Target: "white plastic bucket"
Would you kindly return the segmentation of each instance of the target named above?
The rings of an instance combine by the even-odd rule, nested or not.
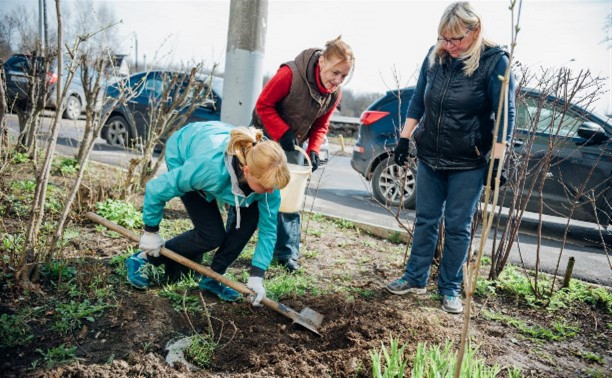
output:
[[[288,168],[290,172],[290,180],[287,186],[280,190],[281,200],[279,211],[286,213],[294,213],[298,212],[302,209],[305,199],[305,194],[309,179],[312,173],[312,164],[309,157],[303,149],[296,146],[295,149],[305,155],[308,166],[293,164],[288,164]]]

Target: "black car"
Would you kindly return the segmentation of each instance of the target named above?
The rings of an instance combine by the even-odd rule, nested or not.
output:
[[[108,144],[119,146],[126,146],[140,138],[144,138],[147,134],[150,117],[150,111],[156,107],[154,103],[162,94],[163,85],[174,75],[178,75],[187,80],[186,76],[181,73],[161,71],[136,73],[127,79],[127,85],[138,93],[126,103],[113,110],[103,128],[101,134]],[[222,101],[223,79],[218,77],[201,76],[197,79],[204,83],[202,94],[210,93],[203,104],[197,107],[184,123],[200,121],[211,121],[220,119]],[[117,84],[108,86],[107,95],[115,98],[119,97],[119,90]],[[210,83],[210,92],[208,87]]]
[[[20,106],[29,100],[29,86],[31,75],[35,74],[38,81],[47,80],[48,88],[46,102],[46,107],[54,109],[57,105],[56,84],[58,78],[55,58],[49,65],[50,68],[46,73],[44,69],[44,60],[41,56],[35,58],[29,55],[19,54],[15,54],[6,61],[3,66],[6,77],[6,93],[8,102],[16,106]],[[80,115],[85,106],[85,96],[81,79],[80,70],[77,70],[69,87],[65,101],[65,109],[63,113],[63,118],[73,119],[77,119]],[[65,72],[62,77],[67,77]],[[39,97],[39,101],[44,100]]]
[[[562,100],[553,96],[547,96],[536,90],[524,88],[516,97],[516,119],[513,140],[514,145],[509,174],[511,180],[522,164],[526,163],[527,181],[521,187],[521,198],[527,201],[526,211],[539,212],[540,204],[539,191],[530,184],[540,173],[542,160],[550,144],[555,143],[549,169],[545,170],[546,178],[542,189],[544,214],[567,217],[572,206],[575,211],[570,215],[573,219],[609,225],[612,212],[612,126],[608,120],[574,105],[566,106]],[[359,133],[351,162],[353,168],[371,182],[373,194],[377,200],[384,204],[398,206],[403,201],[403,207],[413,208],[415,203],[415,185],[416,173],[414,165],[409,168],[408,174],[404,176],[404,169],[394,164],[393,151],[397,143],[414,87],[390,91],[370,105],[362,115]],[[404,197],[400,199],[402,180],[404,184]],[[508,206],[512,196],[508,195],[504,204]]]

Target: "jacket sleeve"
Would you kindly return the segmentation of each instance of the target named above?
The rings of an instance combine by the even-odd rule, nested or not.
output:
[[[260,118],[268,135],[277,142],[290,127],[282,118],[277,111],[277,104],[289,95],[293,76],[291,69],[287,66],[282,66],[266,85],[262,91],[256,103],[256,111]]]
[[[330,118],[340,102],[342,96],[342,92],[340,92],[336,102],[329,112],[316,119],[310,131],[308,147],[306,151],[309,155],[310,151],[314,151],[320,154],[320,147],[329,129],[330,122]]]
[[[258,201],[259,216],[258,227],[258,239],[254,254],[252,261],[252,267],[267,271],[272,259],[277,237],[277,216],[280,205],[280,191],[276,189],[273,193],[264,195],[264,198]]]
[[[509,59],[506,55],[502,55],[498,60],[491,73],[489,80],[488,92],[489,96],[489,100],[492,104],[493,112],[497,115],[498,106],[501,95],[502,82],[499,78],[499,76],[504,76],[507,67],[509,63]],[[502,112],[498,131],[497,142],[501,143],[505,138],[508,143],[511,140],[514,127],[515,115],[515,96],[516,84],[514,76],[511,70],[510,75],[508,89],[508,124],[505,136],[503,132],[504,112],[502,107]]]
[[[152,227],[158,226],[163,216],[163,211],[166,203],[173,198],[181,196],[188,192],[198,190],[212,190],[218,188],[218,173],[211,164],[205,164],[205,158],[193,158],[188,160],[185,164],[177,168],[167,172],[154,179],[150,180],[146,185],[146,189],[143,208],[143,221],[145,225]]]

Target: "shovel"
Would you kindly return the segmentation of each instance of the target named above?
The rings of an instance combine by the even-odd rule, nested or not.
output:
[[[320,336],[318,330],[323,320],[323,315],[307,307],[299,313],[287,306],[264,297],[261,303],[290,319],[296,324],[300,325]],[[254,295],[254,292],[241,283],[235,282],[215,272],[209,268],[194,262],[162,246],[161,254],[170,259],[192,269],[197,272],[214,279],[219,282],[237,291],[246,296]],[[139,236],[132,232],[92,212],[86,214],[87,218],[104,226],[136,242],[140,240]]]

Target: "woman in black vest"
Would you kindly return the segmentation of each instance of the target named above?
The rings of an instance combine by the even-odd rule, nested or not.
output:
[[[352,49],[338,36],[335,40],[327,42],[324,50],[313,48],[302,51],[294,60],[283,64],[263,89],[257,101],[253,114],[253,126],[263,129],[267,137],[279,142],[286,153],[289,163],[299,164],[302,158],[294,146],[309,142],[305,152],[310,156],[314,172],[319,164],[319,151],[329,127],[329,120],[341,99],[341,85],[353,70],[354,58]],[[298,264],[300,235],[300,213],[279,213],[277,239],[274,255],[290,272],[299,268]]]
[[[493,129],[502,86],[499,76],[503,76],[509,62],[507,53],[494,43],[484,38],[481,19],[468,2],[457,2],[448,6],[439,22],[437,44],[432,47],[423,63],[414,96],[411,101],[399,143],[395,150],[395,162],[403,166],[410,157],[418,157],[416,188],[416,219],[411,254],[403,276],[387,285],[388,291],[395,294],[424,294],[436,246],[440,219],[445,216],[445,234],[444,249],[438,277],[438,289],[442,297],[442,308],[449,313],[461,313],[463,309],[460,293],[463,278],[462,266],[465,262],[470,242],[472,218],[478,203],[487,172],[486,168],[493,144]],[[509,84],[508,126],[506,134],[498,133],[493,153],[495,171],[504,153],[505,147],[504,140],[509,141],[512,134],[514,118],[514,80],[512,76]],[[416,152],[411,145],[412,140],[416,146]]]

